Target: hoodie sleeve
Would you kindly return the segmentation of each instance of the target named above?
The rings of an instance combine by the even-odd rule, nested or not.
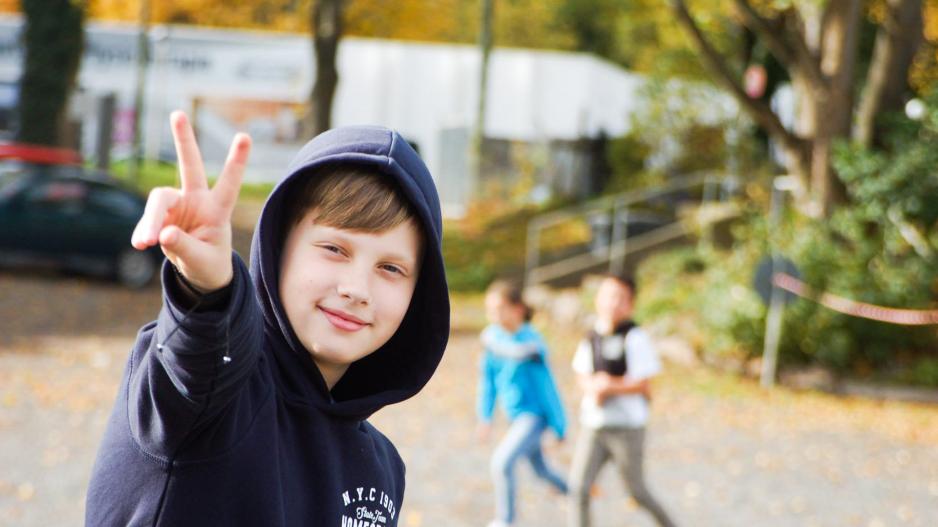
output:
[[[538,389],[540,398],[544,408],[548,425],[554,432],[559,439],[563,439],[566,431],[566,416],[561,396],[558,388],[549,366],[547,358],[547,347],[540,335],[534,335],[543,360],[538,366]]]
[[[480,362],[480,370],[477,400],[477,414],[480,420],[486,423],[491,422],[493,415],[496,397],[495,374],[495,369],[490,351],[485,351]]]
[[[559,439],[563,439],[566,431],[566,418],[561,396],[551,373],[545,361],[541,368],[541,392],[546,412],[546,418],[549,426],[554,432]]]
[[[148,452],[171,457],[196,428],[214,418],[233,401],[242,385],[254,370],[262,348],[262,326],[248,271],[239,257],[233,254],[234,274],[227,303],[205,311],[193,309],[172,285],[175,277],[168,261],[163,268],[163,306],[156,322],[146,326],[138,337],[131,363],[128,393],[128,416],[134,437]]]

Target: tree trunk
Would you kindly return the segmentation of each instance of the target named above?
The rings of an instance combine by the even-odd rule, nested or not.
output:
[[[924,39],[923,26],[922,0],[887,0],[887,13],[883,24],[878,30],[872,58],[867,77],[866,86],[857,113],[857,121],[853,139],[867,148],[882,142],[877,136],[877,119],[882,113],[901,110],[904,102],[903,98],[908,89],[908,71],[920,46]]]
[[[861,0],[829,0],[821,24],[820,47],[820,69],[827,82],[825,89],[816,89],[812,101],[816,109],[816,127],[813,134],[811,161],[811,194],[814,210],[821,216],[828,216],[834,205],[845,200],[844,188],[833,169],[831,161],[831,150],[834,140],[849,137],[854,104],[853,87],[855,75],[861,11]]]
[[[17,109],[17,141],[54,146],[74,146],[63,144],[68,114],[68,99],[75,85],[84,46],[84,4],[69,0],[22,0],[22,7],[25,17],[23,36],[25,48],[24,64],[19,84],[19,99]]]
[[[476,111],[475,121],[470,143],[469,162],[469,170],[472,181],[477,182],[482,178],[483,144],[485,129],[485,114],[486,110],[489,62],[493,43],[494,0],[482,0],[479,40],[480,58],[479,96]]]
[[[310,111],[305,122],[304,133],[308,138],[328,130],[331,126],[332,103],[338,82],[338,75],[336,63],[337,48],[342,34],[342,18],[343,0],[316,0],[313,6],[312,16],[313,43],[315,59],[316,78],[310,97]]]

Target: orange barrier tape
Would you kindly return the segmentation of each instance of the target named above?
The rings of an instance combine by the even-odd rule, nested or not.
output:
[[[802,297],[819,303],[831,309],[848,315],[900,325],[927,325],[938,324],[938,310],[917,310],[890,308],[855,301],[828,293],[817,294],[812,288],[800,280],[786,273],[778,273],[773,276],[773,283],[778,287]]]

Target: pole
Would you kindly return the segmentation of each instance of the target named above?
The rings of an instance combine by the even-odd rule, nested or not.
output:
[[[777,366],[778,349],[780,344],[784,311],[785,297],[784,292],[773,283],[771,291],[766,323],[762,368],[760,379],[761,387],[770,388],[774,386]],[[783,204],[783,193],[787,188],[789,180],[779,177],[773,181],[770,208],[770,234],[777,231],[781,222],[781,215]],[[776,244],[770,242],[772,249],[772,277],[782,271],[781,257],[778,253]]]
[[[628,239],[627,229],[629,218],[629,211],[627,206],[623,207],[617,199],[613,205],[609,244],[609,273],[616,275],[621,274],[624,269]],[[621,251],[616,250],[621,240]]]
[[[482,164],[482,155],[485,124],[485,115],[487,99],[488,69],[493,41],[494,0],[482,0],[481,24],[479,38],[480,56],[479,97],[476,112],[474,127],[471,138],[469,160],[470,165],[469,176],[474,183],[480,180]]]
[[[145,102],[145,91],[147,67],[149,58],[149,45],[148,38],[150,11],[149,0],[140,0],[139,21],[136,73],[134,99],[134,127],[132,153],[129,171],[130,180],[133,185],[139,185],[140,179],[140,170],[143,156],[142,131],[142,124]]]
[[[711,204],[714,200],[716,180],[712,174],[708,174],[704,179],[701,197],[701,202],[698,208],[697,218],[700,222],[699,226],[701,230],[700,238],[698,241],[698,251],[703,252],[709,252],[713,247],[712,225],[710,216],[711,214]]]
[[[540,237],[540,227],[535,220],[528,224],[526,240],[526,260],[525,287],[534,285],[533,276],[533,272],[539,265]]]

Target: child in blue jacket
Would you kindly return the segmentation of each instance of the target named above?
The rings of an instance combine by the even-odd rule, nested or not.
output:
[[[561,441],[564,436],[566,423],[562,403],[546,361],[546,347],[541,336],[530,324],[531,310],[523,301],[520,287],[506,281],[496,281],[488,289],[485,300],[487,317],[490,323],[482,332],[481,339],[485,349],[481,365],[478,404],[478,414],[481,422],[480,435],[484,440],[489,434],[496,399],[500,401],[502,409],[511,423],[508,431],[497,447],[492,457],[491,470],[496,492],[496,518],[488,527],[499,527],[512,525],[515,515],[515,486],[514,468],[520,459],[525,458],[530,462],[537,476],[546,481],[564,495],[568,492],[564,479],[546,464],[541,448],[541,436],[549,427]]]

